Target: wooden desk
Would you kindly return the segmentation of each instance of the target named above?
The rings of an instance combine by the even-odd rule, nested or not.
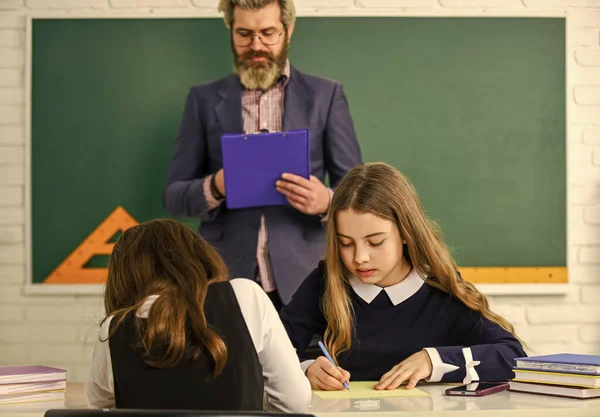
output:
[[[442,394],[451,385],[437,384],[419,386],[419,388],[429,393],[430,397],[395,398],[375,399],[377,400],[361,399],[324,400],[314,395],[313,400],[308,412],[319,417],[361,417],[373,415],[377,417],[464,417],[510,417],[522,416],[533,417],[600,417],[600,399],[579,400],[510,392],[507,391],[480,398],[449,397]],[[86,408],[83,383],[69,383],[67,389],[67,400],[65,404],[58,402],[53,407],[32,405],[19,410],[3,411],[0,406],[0,417],[14,416],[19,417],[42,417],[47,408]]]

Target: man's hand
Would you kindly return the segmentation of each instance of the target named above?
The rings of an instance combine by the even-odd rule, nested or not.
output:
[[[303,213],[311,215],[323,214],[327,212],[330,202],[330,193],[327,187],[317,178],[311,175],[309,180],[297,175],[288,173],[284,173],[281,180],[276,181],[276,187],[278,191],[285,195],[292,206]]]
[[[221,169],[215,173],[215,180],[214,178],[216,190],[224,196],[226,195],[225,189],[224,178],[224,173],[223,169]]]

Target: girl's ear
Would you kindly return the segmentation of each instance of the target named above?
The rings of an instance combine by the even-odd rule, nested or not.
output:
[[[409,234],[408,233],[405,229],[398,224],[398,230],[403,244],[407,244],[407,238]]]

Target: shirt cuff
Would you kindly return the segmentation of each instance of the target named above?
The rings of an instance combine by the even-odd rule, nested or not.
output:
[[[480,364],[480,361],[474,361],[473,358],[471,349],[468,347],[461,349],[465,359],[465,377],[463,381],[464,384],[469,384],[474,381],[479,381],[479,376],[475,368],[476,366]]]
[[[445,374],[453,371],[459,368],[458,366],[447,364],[443,362],[439,353],[436,348],[423,348],[428,354],[432,363],[432,372],[429,378],[425,379],[426,382],[438,382],[442,379]]]
[[[203,192],[207,205],[207,211],[214,209],[222,203],[224,199],[216,199],[211,190],[211,183],[214,173],[205,177],[203,181]]]
[[[316,361],[314,360],[307,360],[300,363],[303,373],[306,374],[307,369]]]
[[[321,221],[325,222],[328,220],[329,214],[329,208],[325,213],[321,215]],[[330,188],[328,188],[329,194],[330,194],[329,199],[330,204],[333,197],[334,191]]]

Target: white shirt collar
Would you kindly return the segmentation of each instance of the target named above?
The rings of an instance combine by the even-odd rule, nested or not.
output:
[[[350,277],[350,283],[355,293],[367,303],[371,303],[383,289],[385,290],[388,296],[394,305],[397,305],[408,299],[418,291],[424,283],[423,279],[414,268],[413,268],[403,281],[391,286],[383,288],[373,284],[365,284],[360,279],[355,276]]]
[[[145,300],[141,307],[137,310],[136,315],[137,317],[142,318],[147,318],[149,313],[149,311],[154,302],[159,296],[160,295],[149,295]]]

